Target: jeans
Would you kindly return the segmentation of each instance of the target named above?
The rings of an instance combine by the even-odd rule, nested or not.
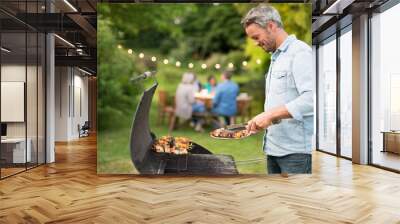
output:
[[[223,117],[225,121],[226,126],[227,125],[231,125],[230,121],[230,117],[228,116],[223,116]]]
[[[267,165],[267,173],[270,174],[291,173],[294,174],[311,174],[312,162],[312,158],[311,154],[307,154],[298,153],[294,154],[290,154],[285,156],[279,157],[266,155]]]
[[[205,105],[202,103],[197,103],[196,101],[196,103],[192,105],[192,112],[197,113],[195,112],[199,113],[202,113],[206,111]]]
[[[196,102],[196,103],[192,105],[192,112],[194,113],[198,113],[200,114],[206,112],[206,109],[204,103],[202,103]],[[192,117],[192,121],[195,125],[199,125],[201,126],[204,122],[204,117],[200,115],[200,116],[193,114]]]

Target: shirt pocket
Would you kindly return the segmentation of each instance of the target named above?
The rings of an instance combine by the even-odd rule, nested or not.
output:
[[[271,75],[271,79],[270,88],[272,93],[277,94],[281,94],[287,91],[287,85],[288,71],[273,71]]]

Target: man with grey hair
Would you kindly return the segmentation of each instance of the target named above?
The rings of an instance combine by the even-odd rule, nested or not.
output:
[[[311,159],[312,147],[314,96],[313,98],[314,75],[312,65],[312,51],[310,46],[299,40],[293,35],[288,35],[284,29],[279,12],[274,8],[270,6],[261,5],[251,9],[243,19],[242,22],[247,35],[255,41],[258,45],[271,54],[271,62],[266,77],[266,97],[264,107],[264,111],[248,121],[247,130],[251,135],[265,129],[263,149],[266,154],[267,168],[269,174],[279,173],[285,176],[289,173],[311,173]]]

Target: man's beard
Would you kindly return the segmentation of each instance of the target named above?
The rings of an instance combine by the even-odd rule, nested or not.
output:
[[[271,31],[267,29],[267,35],[271,38],[262,42],[262,45],[263,49],[269,53],[271,53],[275,52],[276,48],[276,43],[275,39],[271,37],[272,35]]]
[[[275,41],[271,39],[272,40],[262,42],[262,48],[269,53],[271,53],[275,52],[276,48],[276,43]]]

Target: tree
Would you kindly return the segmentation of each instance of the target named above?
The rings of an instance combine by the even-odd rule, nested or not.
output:
[[[104,130],[126,121],[125,115],[134,110],[137,100],[137,96],[140,92],[142,86],[129,82],[131,75],[139,69],[133,66],[133,64],[126,52],[118,49],[117,45],[117,41],[110,27],[112,23],[100,16],[98,23],[98,41],[98,59],[99,63],[98,82],[98,105],[99,129]]]
[[[241,17],[235,9],[232,4],[222,4],[215,6],[211,4],[199,4],[196,14],[191,14],[185,18],[182,29],[185,36],[185,40],[192,48],[192,55],[196,58],[205,59],[213,53],[229,53],[229,51],[239,49],[244,42],[245,38],[245,35],[240,25],[240,21]]]

